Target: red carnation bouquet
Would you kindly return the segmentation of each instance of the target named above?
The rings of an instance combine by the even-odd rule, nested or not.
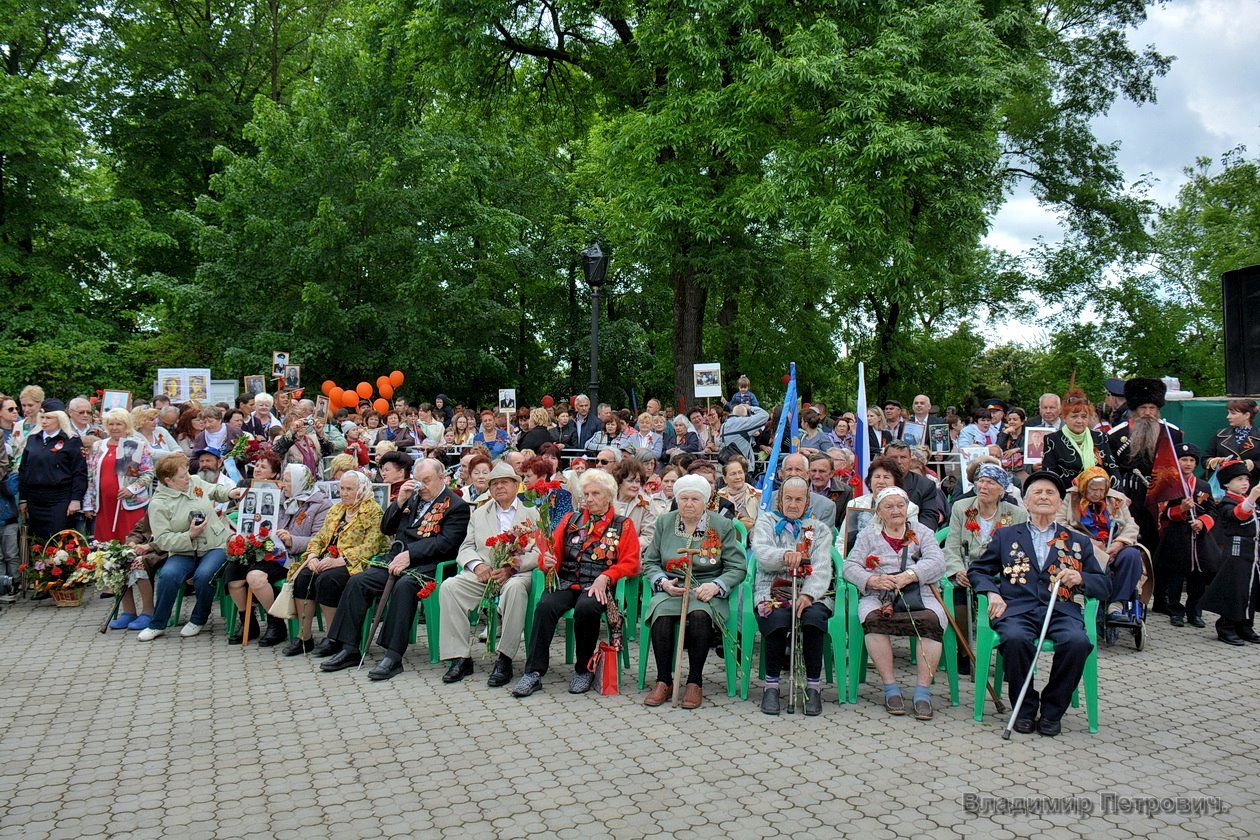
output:
[[[286,554],[271,535],[269,526],[263,525],[256,534],[237,534],[229,539],[226,549],[229,561],[245,565],[267,561],[281,561]]]
[[[537,509],[539,514],[538,520],[540,529],[544,534],[549,536],[552,532],[551,523],[551,494],[562,488],[562,483],[558,481],[539,480],[526,487],[520,497],[529,505]]]
[[[530,522],[516,524],[510,529],[487,539],[485,544],[491,551],[492,565],[495,570],[506,568],[519,569],[520,559],[533,542],[538,531]],[[487,582],[482,601],[491,601],[499,595],[500,585],[493,578]]]
[[[32,544],[30,560],[19,567],[19,571],[28,575],[31,586],[38,592],[49,592],[57,590],[69,590],[85,587],[94,575],[96,566],[89,558],[89,543],[79,534],[69,529],[54,535],[46,545]]]

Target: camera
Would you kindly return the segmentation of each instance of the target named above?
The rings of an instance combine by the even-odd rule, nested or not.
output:
[[[203,512],[195,511],[191,515],[191,523],[194,525],[199,525],[204,522],[206,518]]]

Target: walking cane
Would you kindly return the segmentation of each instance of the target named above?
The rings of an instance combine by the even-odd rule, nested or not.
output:
[[[250,620],[252,618],[253,598],[252,590],[247,583],[246,587],[245,606],[241,614],[242,628],[242,640],[241,644],[242,648],[248,645],[249,640]]]
[[[791,574],[792,583],[791,622],[789,640],[789,671],[788,682],[789,694],[787,706],[787,714],[795,714],[796,692],[797,688],[796,677],[797,633],[798,628],[797,617],[797,605],[799,585],[799,579],[795,574]]]
[[[948,621],[956,636],[958,642],[962,647],[963,651],[972,663],[972,671],[973,679],[979,667],[975,655],[965,636],[960,631],[952,611],[945,607],[943,598],[935,584],[929,584],[928,588],[945,610]],[[994,703],[996,710],[999,714],[1005,712],[1005,706],[990,681],[986,680],[986,686],[989,694]],[[970,604],[970,594],[968,590],[967,597]]]
[[[685,570],[682,600],[680,610],[680,621],[675,653],[675,668],[673,678],[673,706],[678,707],[682,701],[682,679],[683,655],[685,648],[685,632],[692,581],[692,562],[699,549],[680,549],[680,555],[690,555],[682,558],[685,562]]]
[[[1036,664],[1040,655],[1057,600],[1057,592],[1062,573],[1052,579],[1050,589],[1050,599],[1039,637],[1035,645],[1033,658],[1020,691],[1016,700],[1010,717],[1002,735],[1003,740],[1009,740],[1016,719],[1022,706],[1022,702],[1031,684],[1034,674]]]
[[[389,571],[387,566],[388,576],[378,602],[378,609],[373,621],[369,634],[364,644],[358,669],[362,668],[372,641],[376,636],[389,604],[393,588],[398,576]],[[395,557],[405,549],[400,541],[395,541],[390,548],[390,558]]]

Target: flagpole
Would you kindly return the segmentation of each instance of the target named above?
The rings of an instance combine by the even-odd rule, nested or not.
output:
[[[760,504],[762,511],[769,511],[773,503],[774,478],[776,471],[782,442],[786,431],[789,413],[794,413],[793,405],[796,399],[796,368],[793,361],[790,365],[789,380],[772,448],[766,464],[766,471],[763,477],[763,490]]]

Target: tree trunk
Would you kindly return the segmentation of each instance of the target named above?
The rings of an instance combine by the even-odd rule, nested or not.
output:
[[[689,267],[674,270],[672,281],[674,292],[674,328],[673,343],[675,371],[675,403],[684,400],[687,407],[695,403],[693,367],[701,356],[703,322],[707,299],[707,289],[697,281],[693,269]]]
[[[722,332],[722,354],[720,359],[725,379],[723,393],[731,393],[735,391],[734,384],[742,371],[737,369],[739,348],[736,324],[738,313],[738,302],[737,290],[726,288],[723,293],[723,300],[717,316],[717,322]]]
[[[900,313],[900,303],[894,301],[888,306],[887,317],[879,322],[877,337],[877,348],[876,357],[879,364],[876,385],[876,394],[880,405],[889,395],[889,387],[892,377],[893,371],[892,367],[893,349],[897,332]]]
[[[577,375],[580,357],[579,352],[580,343],[579,334],[576,330],[578,315],[576,280],[577,267],[575,263],[571,262],[568,268],[568,317],[567,322],[571,336],[567,343],[569,351],[568,358],[568,395],[577,395]]]

